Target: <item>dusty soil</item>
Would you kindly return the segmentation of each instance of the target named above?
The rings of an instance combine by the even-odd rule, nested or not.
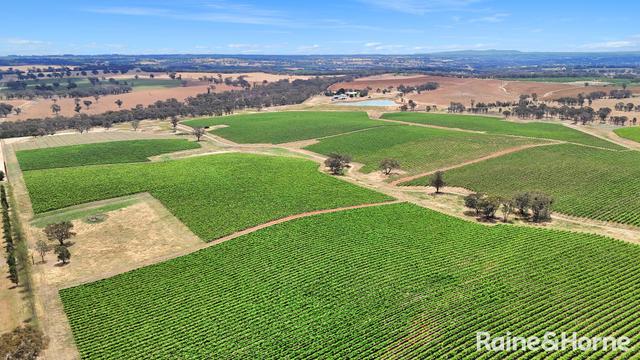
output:
[[[141,195],[141,201],[129,207],[106,213],[107,219],[101,223],[89,224],[81,220],[73,220],[76,236],[70,240],[72,257],[69,265],[59,266],[53,253],[46,254],[45,263],[41,263],[39,255],[33,254],[38,262],[33,267],[38,306],[42,310],[39,318],[44,328],[51,338],[51,342],[44,356],[50,359],[70,359],[78,357],[58,293],[58,289],[72,286],[108,277],[143,266],[155,263],[203,248],[206,244],[193,234],[155,199],[148,195]],[[31,229],[31,241],[44,238],[42,232],[37,229]]]
[[[424,75],[400,76],[389,74],[356,79],[352,82],[334,84],[331,89],[347,88],[362,89],[370,86],[376,94],[376,89],[382,89],[390,87],[396,87],[400,85],[413,86],[429,82],[437,82],[440,86],[437,90],[408,95],[407,98],[415,101],[420,104],[436,105],[440,107],[447,106],[451,102],[460,102],[469,107],[472,99],[476,102],[511,101],[517,100],[521,94],[527,94],[536,93],[540,96],[558,90],[579,88],[579,86],[570,84],[517,81],[507,81],[491,79],[463,78]]]
[[[156,88],[140,90],[125,94],[103,96],[97,102],[92,98],[86,98],[94,102],[88,110],[81,102],[83,108],[81,113],[92,114],[102,113],[111,110],[119,110],[115,102],[118,98],[123,101],[122,109],[127,109],[132,108],[139,104],[146,106],[161,100],[165,100],[173,98],[183,101],[187,98],[199,94],[207,92],[208,85],[197,85],[193,86],[168,88]],[[18,105],[23,109],[20,115],[13,114],[7,117],[7,120],[21,120],[32,118],[52,117],[51,105],[55,102],[49,99],[37,99],[29,101],[21,101]],[[61,107],[60,115],[67,116],[72,116],[76,114],[74,110],[75,106],[75,101],[71,98],[63,98],[57,100],[57,104]],[[222,84],[215,86],[214,92],[222,92],[236,88]]]
[[[8,267],[7,267],[4,257],[0,261],[0,309],[3,309],[0,312],[0,334],[3,334],[12,330],[20,325],[29,321],[30,317],[27,302],[22,299],[25,295],[23,287],[20,286],[16,287],[8,278]]]

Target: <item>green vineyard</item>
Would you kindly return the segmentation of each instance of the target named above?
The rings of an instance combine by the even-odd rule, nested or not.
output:
[[[318,164],[303,159],[243,154],[220,154],[159,162],[131,164],[97,165],[80,167],[25,171],[24,176],[35,214],[94,201],[143,192],[148,192],[159,200],[178,218],[203,240],[209,240],[275,219],[303,212],[390,200],[388,196],[356,186],[321,173],[317,170]]]
[[[423,113],[402,112],[382,115],[384,119],[397,120],[408,122],[469,130],[480,131],[490,134],[512,135],[556,140],[569,142],[618,150],[625,148],[613,143],[565,126],[561,124],[554,123],[534,122],[519,123],[507,121],[495,117],[449,114]]]
[[[640,154],[634,151],[616,152],[566,144],[529,149],[448,171],[446,177],[449,185],[465,187],[474,190],[507,197],[522,191],[540,191],[552,195],[556,201],[554,207],[557,211],[571,215],[640,226]],[[406,185],[425,185],[429,179],[423,178],[406,183]]]
[[[476,331],[525,336],[541,336],[546,332],[576,332],[583,336],[629,336],[632,346],[627,353],[554,353],[553,358],[637,358],[640,353],[640,247],[594,235],[501,225],[490,227],[468,222],[408,204],[395,204],[315,216],[281,224],[175,259],[92,283],[59,291],[81,356],[87,359],[188,358],[428,358],[432,359],[541,358],[545,353],[501,353],[477,352],[475,342]]]
[[[523,145],[543,142],[533,139],[526,139],[480,134],[412,126],[401,125],[397,126],[388,126],[322,139],[319,143],[308,146],[306,149],[326,155],[335,152],[352,155],[354,161],[365,164],[361,171],[366,173],[377,170],[380,161],[386,158],[393,158],[399,161],[403,171],[410,173],[417,173],[424,172],[482,157],[498,151]]]
[[[387,125],[382,122],[369,119],[365,112],[335,112],[289,111],[227,116],[189,120],[182,123],[192,127],[207,127],[223,125],[227,126],[210,131],[214,134],[238,143],[271,143],[275,144],[323,137],[368,128]]]
[[[23,171],[30,170],[103,164],[138,162],[148,161],[148,157],[173,152],[199,148],[200,144],[182,139],[153,139],[147,140],[116,141],[100,143],[76,145],[18,151],[16,155]]]
[[[640,143],[640,127],[625,127],[627,128],[623,128],[615,129],[614,132],[619,136]]]

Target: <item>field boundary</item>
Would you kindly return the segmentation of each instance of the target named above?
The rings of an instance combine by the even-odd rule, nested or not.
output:
[[[457,164],[434,170],[427,172],[406,177],[400,178],[390,182],[390,185],[397,186],[402,183],[408,182],[423,177],[431,175],[439,171],[446,171],[462,167],[480,162],[491,159],[499,157],[531,148],[556,145],[563,144],[563,142],[548,142],[550,143],[530,144],[523,145],[516,147],[507,149],[490,154],[483,157],[478,158],[461,163]]]
[[[418,126],[437,129],[479,134],[494,136],[501,136],[526,139],[564,143],[610,151],[625,151],[629,150],[629,147],[612,139],[586,131],[578,127],[574,127],[561,121],[557,122],[530,121],[525,123],[554,123],[583,133],[613,144],[622,147],[623,149],[618,150],[592,145],[577,143],[569,141],[553,139],[541,137],[534,137],[521,135],[505,134],[500,134],[483,131],[465,129],[453,127],[447,127],[436,125],[403,121],[402,120],[386,119],[382,117],[373,120],[377,120],[413,126]],[[472,116],[483,116],[489,118],[498,119],[501,121],[505,121],[494,116],[484,115],[475,115]],[[441,115],[447,115],[447,113],[441,113]],[[463,115],[467,117],[471,115]]]

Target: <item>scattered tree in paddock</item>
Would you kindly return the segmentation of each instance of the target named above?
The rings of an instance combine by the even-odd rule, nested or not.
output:
[[[93,103],[91,100],[84,100],[83,103],[85,105],[86,109],[89,109],[90,107]]]
[[[528,212],[530,207],[530,194],[527,192],[523,192],[516,194],[513,199],[514,203],[514,204],[520,215],[524,217],[528,216]]]
[[[44,257],[50,249],[49,245],[44,241],[42,240],[38,240],[35,246],[35,250],[38,252],[41,257],[41,258],[42,263],[46,262],[45,261]]]
[[[444,172],[440,171],[438,171],[431,177],[430,182],[430,186],[436,188],[436,193],[440,193],[440,189],[446,186],[446,183],[444,179]]]
[[[82,109],[83,108],[79,105],[81,104],[76,104],[74,108],[74,110],[76,113],[80,113]]]
[[[388,158],[382,160],[379,166],[379,168],[385,176],[386,175],[390,175],[393,170],[398,169],[400,168],[400,164],[397,160]]]
[[[501,203],[500,199],[496,197],[492,196],[483,197],[478,204],[480,208],[482,214],[484,218],[489,220],[495,218],[495,213],[499,210]]]
[[[351,157],[348,155],[333,153],[327,157],[324,163],[326,167],[328,167],[333,175],[342,175],[345,169],[350,167]]]
[[[131,128],[132,126],[133,131],[137,131],[137,128],[138,130],[140,124],[140,120],[135,120],[131,121]]]
[[[0,103],[0,117],[4,118],[5,117],[9,114],[10,114],[13,109],[14,109],[13,105],[4,103]]]
[[[507,223],[509,221],[509,217],[511,213],[513,213],[515,207],[515,203],[513,199],[502,199],[500,208],[503,216],[503,222]]]
[[[601,123],[605,123],[606,118],[610,115],[612,111],[611,109],[607,107],[603,107],[598,110],[597,114],[600,119]]]
[[[179,122],[179,120],[176,116],[172,116],[170,121],[171,123],[173,133],[177,131],[177,126]]]
[[[411,111],[415,111],[415,109],[417,105],[414,101],[410,99],[408,102],[408,105],[411,110]]]
[[[16,115],[20,115],[22,111],[22,108],[18,107],[14,107],[14,109],[13,109]]]
[[[55,103],[51,105],[51,109],[53,113],[57,116],[60,113],[61,109],[60,105]]]
[[[123,102],[121,99],[117,99],[114,103],[117,105],[120,110],[121,106],[122,108]]]
[[[54,241],[58,241],[60,246],[64,246],[66,240],[70,238],[77,234],[72,231],[74,226],[70,221],[64,221],[59,223],[50,224],[45,227],[43,231],[49,240]]]
[[[541,193],[530,193],[530,204],[532,215],[532,221],[537,223],[551,220],[552,206],[554,202],[553,198],[545,194]]]
[[[464,197],[464,202],[466,207],[474,210],[477,216],[480,214],[480,206],[481,200],[485,197],[484,194],[480,193],[473,193]]]
[[[202,127],[197,127],[193,129],[192,133],[196,138],[196,139],[198,142],[202,140],[201,139],[205,134],[205,129]]]
[[[57,245],[54,251],[57,256],[57,259],[62,262],[63,265],[68,263],[71,257],[71,254],[69,250],[66,246],[62,245]]]

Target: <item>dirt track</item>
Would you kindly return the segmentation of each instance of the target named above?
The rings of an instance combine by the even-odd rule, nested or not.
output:
[[[446,171],[481,162],[487,160],[503,156],[512,153],[521,151],[526,149],[543,146],[546,146],[558,144],[561,142],[548,142],[550,143],[533,144],[529,144],[511,148],[503,150],[490,154],[486,156],[464,162],[457,164],[445,167],[435,170],[402,178],[397,179],[391,182],[390,181],[390,185],[396,186],[402,183],[411,181],[422,177],[431,175],[439,171]]]
[[[399,76],[389,74],[360,78],[351,82],[334,84],[331,89],[335,90],[343,88],[363,89],[369,87],[373,89],[371,93],[375,94],[377,89],[382,89],[390,87],[396,87],[400,85],[413,86],[430,82],[436,82],[440,85],[438,89],[431,91],[425,91],[420,94],[411,94],[406,97],[415,101],[420,104],[427,104],[447,107],[450,102],[459,102],[469,107],[472,100],[476,102],[516,101],[521,94],[537,93],[541,98],[543,94],[552,94],[557,91],[571,91],[575,89],[585,89],[575,84],[551,83],[520,81],[508,81],[493,79],[463,78],[425,75]]]

